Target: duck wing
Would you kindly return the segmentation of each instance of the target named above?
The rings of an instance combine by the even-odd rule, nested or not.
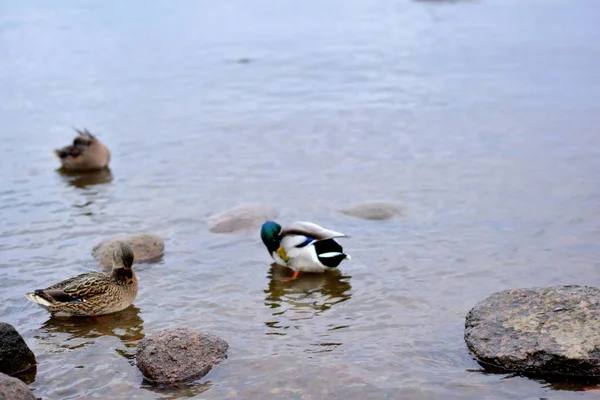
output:
[[[294,223],[283,229],[281,235],[282,237],[292,235],[299,235],[318,240],[323,240],[330,239],[338,237],[344,237],[348,236],[343,233],[327,229],[320,226],[310,222],[300,221]]]
[[[91,272],[76,276],[51,286],[45,289],[41,289],[35,290],[35,294],[52,302],[73,302],[84,301],[90,298],[106,293],[109,285],[109,279],[107,275],[99,272]]]

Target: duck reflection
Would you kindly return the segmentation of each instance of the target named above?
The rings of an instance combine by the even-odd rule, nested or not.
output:
[[[53,348],[52,352],[61,352],[80,348],[95,343],[93,339],[108,335],[120,338],[126,349],[116,349],[117,353],[131,360],[134,356],[138,342],[144,338],[143,329],[143,321],[139,315],[140,309],[132,305],[121,312],[94,317],[81,317],[61,318],[51,317],[39,328],[40,334],[35,336],[40,342]]]
[[[293,271],[277,264],[272,264],[268,276],[270,280],[268,289],[266,291],[265,305],[275,310],[273,315],[281,315],[287,312],[289,318],[293,320],[308,319],[321,314],[334,306],[347,300],[352,296],[349,292],[352,287],[349,281],[352,276],[344,275],[337,269],[320,274],[312,274],[308,273],[302,274],[295,280],[286,280],[293,275]],[[277,322],[266,322],[267,326],[274,328],[284,328],[279,326]]]
[[[92,186],[106,184],[112,181],[113,177],[110,168],[104,168],[100,170],[85,172],[75,172],[62,169],[57,169],[63,181],[69,185],[81,190],[80,193],[84,196],[72,206],[79,209],[82,209],[81,214],[89,216],[95,215],[93,214],[92,207],[97,199],[100,192],[97,190],[91,189]]]
[[[98,170],[86,172],[75,172],[66,170],[61,168],[57,170],[64,182],[71,186],[79,188],[85,188],[89,186],[110,183],[113,179],[112,171],[108,168],[105,168]]]

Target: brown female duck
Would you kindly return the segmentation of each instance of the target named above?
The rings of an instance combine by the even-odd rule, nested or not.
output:
[[[56,316],[94,316],[118,312],[130,306],[137,295],[138,289],[138,282],[132,267],[134,256],[132,248],[127,244],[121,243],[113,255],[113,267],[110,273],[99,272],[95,271],[82,274],[52,285],[45,289],[39,289],[25,295],[29,300],[43,307]]]
[[[90,132],[85,129],[82,131],[76,129],[78,135],[74,140],[72,145],[59,149],[55,150],[55,154],[57,155],[61,162],[63,169],[73,171],[88,171],[101,169],[107,167],[110,161],[110,150],[94,136]]]

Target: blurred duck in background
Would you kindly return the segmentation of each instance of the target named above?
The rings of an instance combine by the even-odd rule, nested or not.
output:
[[[110,150],[86,129],[82,130],[75,129],[78,135],[73,141],[73,144],[60,149],[55,150],[55,153],[61,161],[62,169],[69,171],[89,171],[98,170],[107,167],[110,161]]]

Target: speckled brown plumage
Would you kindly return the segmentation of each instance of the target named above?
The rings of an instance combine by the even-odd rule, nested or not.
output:
[[[67,170],[76,171],[96,170],[106,167],[110,161],[110,150],[88,131],[84,129],[83,131],[77,130],[78,136],[74,139],[73,144],[54,151],[60,160],[63,168]]]
[[[138,288],[138,283],[132,267],[134,258],[132,248],[123,242],[113,254],[113,268],[110,273],[106,273],[94,271],[78,275],[50,286],[45,289],[39,289],[26,294],[27,298],[45,308],[54,315],[61,316],[84,316],[101,315],[120,311],[131,305],[137,294]]]

